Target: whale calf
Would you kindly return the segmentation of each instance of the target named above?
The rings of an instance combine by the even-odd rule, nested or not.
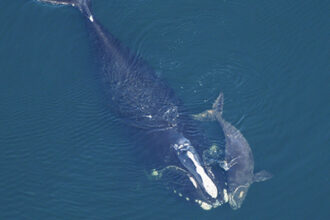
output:
[[[204,137],[202,133],[194,124],[193,120],[184,110],[182,102],[174,93],[167,83],[158,77],[148,63],[138,56],[133,53],[126,47],[113,35],[107,31],[95,18],[91,10],[91,0],[37,0],[40,2],[58,5],[67,5],[79,9],[86,25],[94,54],[93,55],[96,61],[96,74],[100,81],[111,110],[115,114],[129,127],[135,130],[138,135],[148,139],[148,147],[152,152],[156,152],[154,156],[166,171],[174,172],[173,169],[166,169],[166,167],[176,167],[179,173],[184,173],[185,183],[183,191],[190,195],[185,195],[188,200],[195,202],[205,209],[210,209],[223,204],[226,194],[222,186],[225,180],[225,174],[213,172],[211,167],[207,166],[200,155],[200,149],[206,144],[199,142],[200,138],[196,138],[192,133],[197,133]]]
[[[218,161],[219,165],[227,172],[227,186],[229,203],[232,209],[236,209],[240,208],[247,194],[249,188],[252,183],[264,181],[269,179],[273,176],[264,170],[254,174],[254,161],[251,149],[247,141],[238,129],[222,118],[224,99],[223,93],[220,93],[213,105],[211,110],[207,110],[194,116],[195,119],[200,120],[217,120],[223,130],[225,138],[225,149],[224,156],[225,160],[221,161]]]

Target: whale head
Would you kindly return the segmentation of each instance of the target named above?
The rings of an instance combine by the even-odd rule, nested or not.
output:
[[[247,194],[249,187],[249,185],[241,185],[237,187],[236,188],[233,192],[229,194],[229,204],[231,208],[235,210],[240,208]]]
[[[225,181],[223,175],[213,172],[211,167],[204,163],[192,144],[187,138],[181,137],[172,146],[176,155],[179,160],[181,164],[182,169],[187,173],[186,178],[191,183],[186,187],[190,187],[190,194],[193,194],[193,201],[197,203],[202,208],[206,210],[216,207],[222,204],[228,200],[228,196],[225,189],[222,183]],[[221,171],[220,169],[216,171]]]

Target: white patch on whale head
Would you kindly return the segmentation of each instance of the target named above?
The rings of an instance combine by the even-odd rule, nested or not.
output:
[[[199,204],[202,209],[206,210],[210,210],[212,207],[213,206],[209,204],[200,200],[195,200],[195,202]]]
[[[244,194],[244,192],[242,190],[239,195],[239,198],[242,198]]]
[[[208,204],[209,203],[202,202],[202,204],[200,205],[202,209],[207,210],[208,210],[212,209],[212,205]]]
[[[94,20],[92,15],[90,15],[89,18],[90,21],[93,22],[94,22]]]
[[[195,188],[197,188],[197,184],[194,178],[193,177],[189,177],[190,181],[191,181]]]
[[[158,176],[159,174],[159,172],[158,171],[154,169],[154,171],[153,169],[151,175],[154,176]]]
[[[227,203],[229,199],[228,198],[228,194],[226,189],[223,189],[223,194],[224,194],[223,198],[224,196],[224,202]]]
[[[213,198],[217,198],[218,192],[217,188],[213,181],[211,179],[206,173],[204,169],[200,164],[201,163],[197,162],[193,154],[189,151],[187,151],[187,156],[191,159],[194,164],[194,165],[196,168],[196,172],[201,176],[203,184],[203,186],[206,192]]]

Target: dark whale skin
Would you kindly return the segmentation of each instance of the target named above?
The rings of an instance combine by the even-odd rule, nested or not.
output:
[[[153,68],[145,61],[133,53],[126,47],[113,35],[104,29],[100,23],[94,18],[90,10],[90,0],[38,0],[41,1],[56,4],[71,5],[79,9],[84,17],[93,50],[93,59],[96,63],[96,76],[99,80],[106,95],[106,101],[111,110],[128,126],[134,131],[136,136],[143,136],[147,144],[142,147],[150,149],[158,164],[163,166],[174,165],[185,171],[188,178],[194,178],[198,183],[196,187],[190,182],[188,188],[192,189],[187,191],[192,192],[193,198],[200,206],[204,200],[209,204],[216,204],[214,207],[221,205],[223,200],[222,189],[225,179],[224,174],[221,173],[213,174],[210,167],[205,166],[199,155],[202,155],[204,149],[208,148],[210,145],[205,137],[183,106],[181,100],[177,97],[172,89],[168,86],[166,82],[157,76]],[[200,164],[205,170],[205,175],[196,168],[195,163]],[[188,151],[194,158],[189,157]],[[208,210],[212,205],[207,205]],[[218,190],[215,185],[218,185]]]
[[[163,168],[167,166],[172,165],[185,169],[178,159],[176,152],[172,146],[179,142],[180,138],[187,138],[195,148],[198,155],[202,155],[203,151],[211,145],[207,139],[183,106],[182,102],[175,94],[165,81],[158,77],[155,72],[146,61],[135,55],[110,33],[106,31],[97,21],[91,22],[87,21],[88,32],[92,40],[98,64],[98,74],[112,110],[129,126],[135,130],[139,137],[143,136],[144,143],[143,148],[148,148],[150,161],[157,168]],[[184,190],[190,198],[214,203],[215,199],[211,198],[200,189],[195,189],[189,182]],[[223,173],[218,173],[209,175],[219,188],[219,199],[222,200],[225,178]],[[211,168],[204,167],[207,173],[211,172]],[[216,204],[222,204],[221,200],[220,202]]]

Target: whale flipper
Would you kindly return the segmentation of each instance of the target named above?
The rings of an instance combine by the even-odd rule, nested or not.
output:
[[[222,92],[220,92],[219,96],[217,98],[214,102],[212,106],[212,111],[213,109],[214,114],[218,115],[217,118],[218,116],[222,117],[223,110],[224,100],[224,96]]]
[[[253,179],[254,182],[262,182],[270,179],[274,176],[272,174],[264,170],[261,171],[256,173],[255,172]]]

